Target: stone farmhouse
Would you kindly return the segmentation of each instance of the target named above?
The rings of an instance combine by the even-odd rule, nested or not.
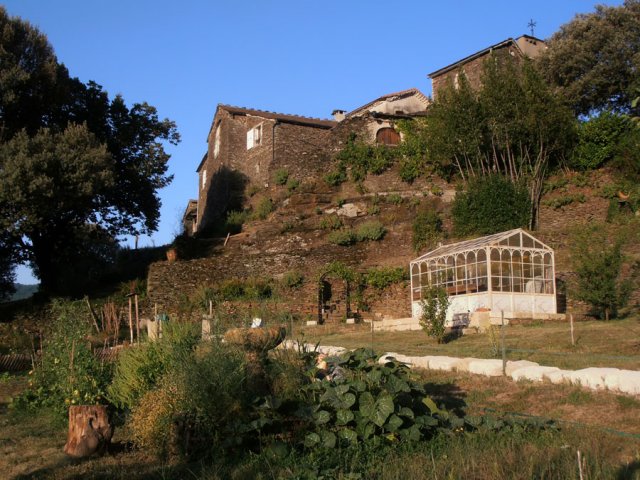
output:
[[[448,65],[428,74],[432,84],[433,97],[436,98],[439,90],[450,81],[456,86],[461,72],[464,72],[471,86],[475,88],[480,85],[483,66],[489,55],[493,55],[498,58],[508,55],[517,60],[520,60],[526,57],[531,58],[535,58],[547,48],[546,43],[542,40],[532,36],[527,35],[523,35],[515,39],[510,38],[481,50],[453,63]]]
[[[394,120],[423,114],[431,101],[416,88],[382,96],[348,113],[342,110],[334,110],[334,120],[313,118],[220,104],[217,108],[207,139],[208,148],[197,169],[199,184],[197,200],[190,200],[183,216],[184,230],[190,234],[206,232],[207,227],[228,210],[240,207],[242,195],[249,184],[267,188],[277,169],[286,169],[291,176],[300,179],[319,177],[326,172],[326,168],[332,157],[353,133],[362,141],[394,145],[400,143],[400,135],[394,128]]]

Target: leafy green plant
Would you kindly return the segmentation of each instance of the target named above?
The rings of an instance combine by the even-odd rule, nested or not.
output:
[[[248,215],[245,211],[229,211],[227,214],[225,224],[225,230],[229,233],[234,234],[242,232],[242,227],[246,220]]]
[[[530,220],[531,206],[530,198],[526,188],[517,185],[501,175],[492,175],[485,177],[480,177],[469,181],[466,190],[458,191],[452,205],[452,214],[455,234],[459,236],[464,236],[472,234],[490,234],[515,228],[528,226]]]
[[[623,243],[618,239],[612,242],[607,235],[606,226],[593,224],[582,228],[575,231],[572,236],[572,245],[571,258],[577,277],[574,289],[574,293],[577,299],[584,301],[591,305],[597,315],[606,320],[617,315],[618,309],[627,303],[632,287],[630,279],[623,280],[621,276],[624,259],[621,249]]]
[[[442,219],[436,210],[429,208],[418,212],[415,217],[412,226],[412,243],[414,251],[417,252],[426,248],[433,248],[436,244],[443,236],[443,224]]]
[[[343,223],[341,219],[338,215],[327,215],[322,218],[319,223],[319,228],[326,230],[335,230],[339,229],[343,227]]]
[[[368,173],[379,175],[388,169],[395,161],[396,152],[391,148],[384,145],[372,145],[357,141],[355,135],[351,135],[348,140],[345,146],[336,156],[338,163],[338,170],[346,173],[348,167],[349,169],[351,180],[357,183],[362,182]]]
[[[603,110],[598,116],[591,117],[578,125],[578,143],[570,159],[571,166],[581,170],[591,170],[599,167],[611,160],[615,156],[619,141],[633,126],[628,117]]]
[[[86,304],[82,301],[73,302],[56,300],[52,304],[53,320],[46,330],[42,346],[42,356],[33,372],[28,389],[13,401],[17,408],[27,408],[48,407],[62,417],[67,414],[68,405],[89,404],[105,403],[105,390],[111,378],[111,365],[100,361],[94,354],[86,337],[92,333],[91,322]]]
[[[339,165],[337,169],[328,173],[324,175],[323,180],[330,186],[336,187],[344,183],[347,179],[346,169],[343,165]]]
[[[341,229],[333,231],[327,236],[327,240],[331,243],[337,245],[344,246],[348,246],[353,244],[357,241],[357,237],[351,229]]]
[[[296,179],[292,178],[289,178],[286,183],[287,190],[290,192],[293,192],[297,190],[300,185],[300,181]]]
[[[263,198],[257,205],[254,210],[252,215],[254,219],[265,220],[274,210],[274,204],[270,198]]]
[[[296,270],[290,270],[290,271],[285,272],[280,283],[284,286],[289,289],[298,289],[303,285],[304,281],[304,275],[300,271]]]
[[[365,275],[365,280],[367,285],[379,290],[383,290],[391,285],[403,282],[408,280],[408,273],[405,267],[383,267],[381,268],[372,268],[368,270]]]
[[[362,223],[358,226],[356,230],[355,237],[358,241],[364,241],[366,240],[377,241],[382,239],[386,233],[386,229],[381,222],[374,220]]]
[[[586,200],[586,196],[582,193],[577,193],[573,194],[568,194],[547,199],[542,202],[545,206],[551,207],[556,210],[568,205],[578,202],[579,203],[584,203]]]
[[[403,198],[400,194],[396,193],[388,194],[385,198],[386,202],[396,205],[398,205],[402,204],[404,199]]]
[[[287,169],[281,168],[277,169],[274,173],[274,183],[277,185],[281,186],[286,184],[289,178],[289,173]]]
[[[423,298],[420,303],[422,312],[420,320],[420,324],[425,332],[430,336],[435,338],[439,344],[444,342],[446,333],[445,324],[447,312],[450,302],[446,290],[441,287],[431,287],[423,288],[422,293]]]

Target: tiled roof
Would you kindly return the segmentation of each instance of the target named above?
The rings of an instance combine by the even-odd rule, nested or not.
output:
[[[254,116],[276,120],[283,122],[322,128],[331,128],[338,123],[332,120],[280,113],[256,109],[252,109],[222,104],[218,104],[218,108],[223,109],[232,114],[241,115],[247,115]]]
[[[350,117],[360,112],[381,101],[397,98],[397,97],[401,98],[413,95],[415,95],[420,98],[427,103],[429,103],[428,97],[424,95],[421,91],[416,88],[411,88],[409,89],[384,95],[348,113],[345,117]]]
[[[476,58],[480,57],[493,50],[504,47],[511,44],[517,48],[522,53],[516,39],[510,38],[505,40],[495,44],[448,65],[428,74],[428,77],[432,79],[445,73]],[[544,41],[527,35],[522,36],[529,38],[542,42]]]

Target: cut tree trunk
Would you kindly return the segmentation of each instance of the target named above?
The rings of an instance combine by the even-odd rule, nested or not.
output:
[[[104,454],[111,440],[113,433],[113,427],[110,425],[106,406],[94,405],[84,405],[82,406],[71,406],[69,409],[69,426],[67,442],[64,448],[64,452],[70,456],[78,458],[87,457],[96,453]]]

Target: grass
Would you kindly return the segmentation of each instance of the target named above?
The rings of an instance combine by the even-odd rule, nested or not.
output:
[[[532,326],[516,325],[505,327],[505,343],[508,360],[526,359],[545,365],[569,369],[576,369],[598,366],[640,370],[640,317],[635,316],[623,320],[578,322],[574,324],[576,343],[574,347],[571,342],[569,322],[549,322],[536,324]],[[346,332],[329,327],[309,328],[304,331],[306,340],[310,342],[352,348],[368,346],[379,352],[394,352],[409,355],[445,355],[461,357],[491,358],[496,356],[489,333],[464,335],[446,344],[439,344],[421,331],[389,332],[371,332],[365,325],[360,331]],[[497,337],[499,343],[500,337],[498,328]]]

